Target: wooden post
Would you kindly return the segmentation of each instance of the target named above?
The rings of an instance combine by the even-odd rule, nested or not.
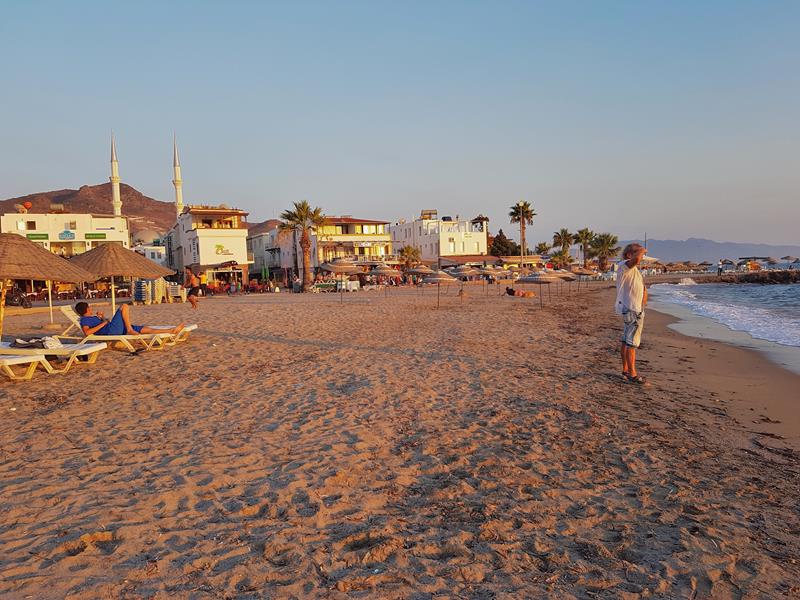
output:
[[[3,322],[5,309],[5,305],[7,286],[7,281],[4,277],[0,286],[1,289],[0,294],[0,340],[2,339],[3,329]]]
[[[52,283],[50,279],[46,281],[48,296],[48,300],[50,319],[50,323],[53,324],[54,322],[53,312],[52,297]]]

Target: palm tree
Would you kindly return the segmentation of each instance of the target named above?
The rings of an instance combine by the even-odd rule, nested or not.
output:
[[[550,256],[550,260],[556,268],[563,268],[569,266],[575,260],[570,253],[562,250]]]
[[[306,200],[294,203],[294,208],[283,212],[280,216],[283,222],[279,226],[280,230],[296,232],[300,235],[299,244],[302,252],[303,274],[302,291],[306,292],[313,284],[313,279],[311,271],[311,234],[324,225],[326,220],[321,208],[317,207],[312,209]]]
[[[527,250],[526,243],[526,225],[533,225],[533,219],[536,215],[535,211],[528,201],[522,201],[510,207],[509,217],[512,224],[520,223],[520,256],[522,257]]]
[[[550,243],[544,242],[539,242],[535,247],[535,253],[538,255],[546,255],[550,251],[551,247]]]
[[[398,254],[404,266],[407,270],[421,262],[421,256],[420,249],[413,246],[407,245],[399,249]]]
[[[574,242],[574,236],[565,228],[563,228],[553,234],[553,247],[560,247],[562,252],[567,253],[570,247]]]
[[[602,233],[595,236],[590,245],[592,254],[598,258],[600,272],[606,271],[608,267],[608,260],[618,254],[620,249],[617,245],[619,240],[617,236],[609,233]]]
[[[582,228],[574,236],[574,241],[581,245],[583,260],[583,264],[584,268],[588,268],[589,250],[590,245],[595,236],[594,232],[587,228]]]

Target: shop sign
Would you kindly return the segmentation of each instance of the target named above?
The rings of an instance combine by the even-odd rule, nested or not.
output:
[[[26,234],[27,239],[32,240],[49,240],[49,235],[46,233],[29,233],[31,234]]]
[[[71,241],[75,239],[75,235],[72,231],[66,230],[65,230],[58,234],[59,241],[60,240],[67,241]]]
[[[220,244],[216,244],[215,247],[215,254],[218,255],[233,255],[233,253],[228,249],[223,246],[225,245]]]
[[[358,241],[354,241],[353,244],[354,247],[371,247],[375,245],[382,245],[382,243],[378,242],[364,241],[360,242]]]
[[[85,235],[85,239],[90,240],[101,240],[106,239],[106,234],[104,233],[86,233]]]

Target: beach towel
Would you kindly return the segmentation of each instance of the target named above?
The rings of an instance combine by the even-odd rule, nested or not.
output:
[[[41,338],[36,338],[24,339],[18,338],[13,341],[11,347],[22,348],[49,349],[60,348],[64,345],[56,338],[50,336],[46,336]]]

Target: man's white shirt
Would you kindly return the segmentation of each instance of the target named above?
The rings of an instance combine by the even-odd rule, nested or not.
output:
[[[629,268],[625,260],[618,262],[617,279],[616,277],[617,294],[615,306],[615,312],[620,315],[627,311],[632,311],[638,313],[642,311],[642,304],[644,293],[644,283],[642,274],[637,267]]]

